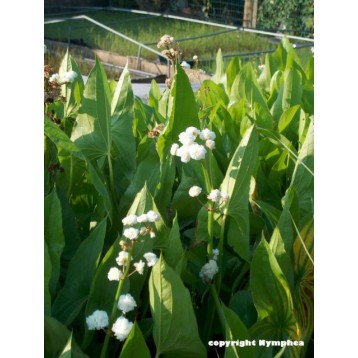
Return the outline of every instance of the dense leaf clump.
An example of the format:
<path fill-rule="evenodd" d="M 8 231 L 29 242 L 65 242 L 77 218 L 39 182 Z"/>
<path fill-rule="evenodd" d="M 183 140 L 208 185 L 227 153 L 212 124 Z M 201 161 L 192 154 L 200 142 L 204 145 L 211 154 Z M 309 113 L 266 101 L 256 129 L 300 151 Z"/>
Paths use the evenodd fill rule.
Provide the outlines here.
<path fill-rule="evenodd" d="M 243 65 L 237 57 L 225 68 L 219 51 L 216 73 L 212 80 L 205 80 L 194 94 L 185 71 L 177 65 L 171 87 L 162 92 L 153 80 L 147 103 L 134 96 L 128 70 L 124 70 L 118 83 L 108 82 L 102 64 L 97 60 L 85 84 L 72 57 L 67 52 L 57 76 L 52 77 L 48 67 L 45 76 L 45 248 L 45 357 L 202 357 L 211 356 L 234 357 L 306 357 L 312 349 L 313 319 L 313 179 L 314 90 L 313 55 L 305 69 L 287 39 L 283 40 L 273 54 L 267 54 L 264 65 L 257 69 L 250 63 Z M 256 342 L 221 346 L 215 341 Z"/>

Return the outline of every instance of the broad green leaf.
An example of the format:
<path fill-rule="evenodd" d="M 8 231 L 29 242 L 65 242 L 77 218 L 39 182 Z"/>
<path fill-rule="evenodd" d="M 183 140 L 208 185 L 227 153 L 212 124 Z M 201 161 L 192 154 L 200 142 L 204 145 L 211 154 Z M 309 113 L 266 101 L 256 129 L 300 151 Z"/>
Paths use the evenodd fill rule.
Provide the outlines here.
<path fill-rule="evenodd" d="M 224 147 L 228 145 L 228 139 L 225 132 L 225 118 L 230 122 L 232 127 L 234 127 L 234 125 L 230 115 L 225 108 L 225 106 L 219 101 L 218 104 L 214 106 L 209 115 L 209 119 L 206 127 L 210 129 L 214 132 L 216 136 L 215 141 L 215 148 L 212 153 L 221 171 L 221 172 L 225 172 L 229 162 L 229 155 L 228 150 Z"/>
<path fill-rule="evenodd" d="M 56 144 L 59 147 L 67 151 L 78 158 L 84 160 L 85 158 L 79 147 L 73 142 L 69 138 L 66 134 L 62 131 L 46 116 L 44 116 L 44 128 L 46 136 L 48 136 L 52 142 Z"/>
<path fill-rule="evenodd" d="M 60 273 L 60 260 L 63 249 L 65 245 L 64 236 L 62 226 L 62 221 L 61 204 L 56 192 L 55 187 L 52 192 L 45 197 L 44 210 L 44 221 L 45 225 L 44 229 L 45 241 L 47 245 L 49 255 L 51 260 L 52 270 L 51 278 L 49 282 L 49 286 L 51 295 L 54 296 L 57 290 L 57 286 Z"/>
<path fill-rule="evenodd" d="M 223 105 L 219 104 L 215 107 L 210 115 L 211 120 L 214 124 L 218 123 L 217 127 L 222 134 L 222 138 L 223 152 L 219 154 L 223 156 L 231 158 L 237 147 L 239 143 L 241 138 L 240 131 L 240 123 L 244 114 L 244 100 L 235 105 L 230 107 L 230 113 Z M 217 151 L 214 151 L 214 155 L 215 155 Z M 218 124 L 221 123 L 221 126 Z"/>
<path fill-rule="evenodd" d="M 290 290 L 286 280 L 279 266 L 275 257 L 266 241 L 263 238 L 255 250 L 251 265 L 250 286 L 253 298 L 258 314 L 258 321 L 250 330 L 251 334 L 257 339 L 276 340 L 284 340 L 286 339 L 297 340 L 301 337 L 301 333 L 293 311 L 293 303 Z"/>
<path fill-rule="evenodd" d="M 171 97 L 171 91 L 168 89 L 166 89 L 162 94 L 158 102 L 158 111 L 161 116 L 166 119 L 168 119 L 170 116 L 172 108 L 173 103 L 173 97 Z"/>
<path fill-rule="evenodd" d="M 278 263 L 285 277 L 287 282 L 291 289 L 293 280 L 293 269 L 291 261 L 289 256 L 285 248 L 285 243 L 283 238 L 278 224 L 275 228 L 271 237 L 270 242 L 270 248 L 275 256 Z"/>
<path fill-rule="evenodd" d="M 150 305 L 154 322 L 153 335 L 157 350 L 156 355 L 165 354 L 175 357 L 186 357 L 206 357 L 206 351 L 204 346 L 199 337 L 197 324 L 189 292 L 185 287 L 177 273 L 166 264 L 162 255 L 161 255 L 157 263 L 153 266 L 149 281 Z"/>
<path fill-rule="evenodd" d="M 225 72 L 224 63 L 222 52 L 220 48 L 219 49 L 216 56 L 216 69 L 213 80 L 214 80 L 215 83 L 221 83 L 225 84 L 226 80 L 226 76 Z"/>
<path fill-rule="evenodd" d="M 135 321 L 131 330 L 125 342 L 119 357 L 122 358 L 132 358 L 136 357 L 141 358 L 150 358 L 151 356 L 142 333 L 136 321 Z"/>
<path fill-rule="evenodd" d="M 217 84 L 210 80 L 204 80 L 201 85 L 200 89 L 196 93 L 196 97 L 200 108 L 204 109 L 209 108 L 213 108 L 217 103 L 221 103 L 225 107 L 229 104 L 229 99 L 222 85 Z"/>
<path fill-rule="evenodd" d="M 231 59 L 229 64 L 226 70 L 227 85 L 227 89 L 229 96 L 230 94 L 232 85 L 236 77 L 239 73 L 241 69 L 241 61 L 239 57 L 235 57 Z"/>
<path fill-rule="evenodd" d="M 145 136 L 147 136 L 149 127 L 152 125 L 152 120 L 154 109 L 143 103 L 143 101 L 137 97 L 134 100 L 134 110 L 133 131 L 134 135 L 137 141 L 138 142 L 142 141 Z"/>
<path fill-rule="evenodd" d="M 314 268 L 309 255 L 313 260 L 314 256 L 314 229 L 313 220 L 311 215 L 305 220 L 303 220 L 302 228 L 298 231 L 293 248 L 295 279 L 295 287 L 293 293 L 295 312 L 302 331 L 302 335 L 305 341 L 305 345 L 307 346 L 313 332 L 314 316 Z"/>
<path fill-rule="evenodd" d="M 292 107 L 296 105 L 300 105 L 302 98 L 302 77 L 299 71 L 295 68 L 290 68 L 285 70 L 283 74 L 283 83 L 280 89 L 276 100 L 272 107 L 271 112 L 275 119 L 278 120 L 282 114 L 284 112 L 288 110 Z"/>
<path fill-rule="evenodd" d="M 59 357 L 64 350 L 68 343 L 71 338 L 71 358 L 90 358 L 83 353 L 77 344 L 71 336 L 71 332 L 61 323 L 55 319 L 51 317 L 45 315 L 44 320 L 44 358 L 55 358 Z"/>
<path fill-rule="evenodd" d="M 257 102 L 255 102 L 254 105 L 254 110 L 250 112 L 251 117 L 255 122 L 258 126 L 265 128 L 271 129 L 277 124 L 274 124 L 274 119 L 269 110 L 267 104 L 264 106 Z"/>
<path fill-rule="evenodd" d="M 79 231 L 79 224 L 76 220 L 76 218 L 73 207 L 72 207 L 63 191 L 57 190 L 58 197 L 61 203 L 62 215 L 62 224 L 65 241 L 65 246 L 62 253 L 61 258 L 61 277 L 66 277 L 68 266 L 70 261 L 77 250 L 81 242 Z M 85 162 L 78 160 L 79 163 L 76 163 L 76 169 L 80 167 L 81 165 L 85 166 Z M 74 190 L 71 191 L 72 197 L 74 197 Z M 83 176 L 82 167 L 79 171 Z M 82 185 L 83 182 L 81 181 L 79 185 Z M 64 163 L 61 161 L 61 165 Z M 72 160 L 74 158 L 71 156 Z"/>
<path fill-rule="evenodd" d="M 237 340 L 244 341 L 246 340 L 251 341 L 250 335 L 247 328 L 237 315 L 233 311 L 222 304 L 222 308 L 226 321 L 226 332 L 225 341 L 235 341 Z M 225 353 L 224 358 L 254 358 L 254 347 L 250 346 L 242 347 L 234 345 L 231 345 L 225 349 Z"/>
<path fill-rule="evenodd" d="M 94 187 L 95 187 L 97 191 L 104 203 L 106 210 L 109 215 L 109 218 L 112 222 L 112 216 L 113 211 L 111 199 L 108 188 L 105 184 L 105 179 L 103 175 L 97 166 L 98 165 L 92 165 L 90 161 L 86 161 L 89 174 Z"/>
<path fill-rule="evenodd" d="M 270 240 L 270 247 L 275 256 L 280 267 L 289 285 L 290 289 L 293 289 L 294 280 L 293 273 L 293 265 L 291 257 L 292 248 L 294 240 L 293 236 L 294 236 L 292 225 L 292 217 L 290 211 L 295 212 L 295 206 L 298 204 L 294 189 L 289 188 L 286 193 L 281 214 Z"/>
<path fill-rule="evenodd" d="M 114 93 L 117 86 L 117 82 L 116 81 L 112 79 L 112 80 L 109 81 L 109 86 L 110 90 L 111 98 L 113 98 Z"/>
<path fill-rule="evenodd" d="M 49 254 L 47 245 L 45 240 L 44 245 L 44 308 L 45 314 L 50 315 L 51 315 L 51 296 L 49 288 L 50 279 L 51 279 L 52 270 L 52 266 L 51 259 Z"/>
<path fill-rule="evenodd" d="M 302 77 L 299 71 L 295 68 L 290 68 L 284 72 L 284 85 L 282 101 L 282 107 L 283 111 L 285 111 L 292 107 L 301 103 L 302 89 Z"/>
<path fill-rule="evenodd" d="M 170 156 L 165 160 L 160 161 L 159 175 L 159 179 L 157 185 L 155 189 L 154 196 L 156 203 L 158 207 L 161 212 L 165 212 L 167 208 L 170 204 L 172 197 L 172 190 L 175 179 L 176 169 L 175 160 L 173 156 Z"/>
<path fill-rule="evenodd" d="M 280 216 L 280 210 L 278 209 L 274 206 L 269 203 L 259 200 L 255 200 L 255 204 L 266 217 L 269 221 L 273 229 L 277 224 Z"/>
<path fill-rule="evenodd" d="M 252 124 L 250 120 L 250 122 L 245 130 L 242 129 L 243 125 L 243 123 L 247 118 L 246 114 L 245 99 L 243 98 L 238 102 L 236 102 L 229 107 L 229 112 L 231 116 L 232 120 L 235 124 L 236 130 L 239 129 L 239 133 L 237 135 L 235 149 L 236 149 L 245 132 L 248 127 L 251 127 Z M 229 127 L 234 124 L 229 123 L 232 121 L 227 121 L 227 123 L 225 123 L 225 128 L 229 128 Z M 226 129 L 227 133 L 229 132 Z"/>
<path fill-rule="evenodd" d="M 136 145 L 132 129 L 134 114 L 134 97 L 131 84 L 130 74 L 126 66 L 121 75 L 111 102 L 111 124 L 112 140 L 118 155 L 118 159 L 121 170 L 121 176 L 126 176 L 128 180 L 132 179 L 136 166 Z"/>
<path fill-rule="evenodd" d="M 84 155 L 79 147 L 67 137 L 67 135 L 62 131 L 53 123 L 45 116 L 45 133 L 50 139 L 54 143 L 59 147 L 67 151 L 72 155 L 78 158 L 86 161 L 87 168 L 94 186 L 102 198 L 110 218 L 112 218 L 112 205 L 108 189 L 104 183 L 104 180 L 101 176 L 98 169 L 96 164 L 92 164 Z"/>
<path fill-rule="evenodd" d="M 293 132 L 297 135 L 298 131 L 299 123 L 300 105 L 296 105 L 289 108 L 285 111 L 282 114 L 279 120 L 278 124 L 278 128 L 279 132 L 285 135 L 285 131 L 287 130 L 291 130 Z"/>
<path fill-rule="evenodd" d="M 159 101 L 162 96 L 162 94 L 158 85 L 156 81 L 153 79 L 151 82 L 150 91 L 149 89 L 148 103 L 149 105 L 157 110 L 158 110 L 158 107 Z"/>
<path fill-rule="evenodd" d="M 252 110 L 255 102 L 259 103 L 262 107 L 268 110 L 265 98 L 261 92 L 254 73 L 252 66 L 249 61 L 245 66 L 243 66 L 239 74 L 236 78 L 232 86 L 231 95 L 231 100 L 235 101 L 239 100 L 244 97 Z"/>
<path fill-rule="evenodd" d="M 308 80 L 313 84 L 314 82 L 314 58 L 315 57 L 311 56 L 307 64 L 305 72 Z"/>
<path fill-rule="evenodd" d="M 276 99 L 277 96 L 279 91 L 283 84 L 284 79 L 283 75 L 283 71 L 279 70 L 277 70 L 272 76 L 272 77 L 270 81 L 270 93 L 271 97 L 268 100 L 268 105 L 271 107 L 273 103 L 273 99 Z"/>
<path fill-rule="evenodd" d="M 272 77 L 274 73 L 271 63 L 271 58 L 268 53 L 265 56 L 265 61 L 263 65 L 262 63 L 263 68 L 259 68 L 260 73 L 258 76 L 258 82 L 263 90 L 267 93 L 271 93 L 270 89 L 270 85 Z"/>
<path fill-rule="evenodd" d="M 264 128 L 258 128 L 258 130 L 261 136 L 262 136 L 267 140 L 276 146 L 275 149 L 277 156 L 279 153 L 281 148 L 282 149 L 286 149 L 289 153 L 291 157 L 292 160 L 297 163 L 301 163 L 309 172 L 311 171 L 300 159 L 295 148 L 289 140 L 283 135 L 271 130 L 268 130 Z M 266 159 L 270 159 L 268 158 L 266 157 Z"/>
<path fill-rule="evenodd" d="M 250 180 L 256 165 L 258 157 L 258 135 L 253 125 L 245 134 L 233 156 L 228 168 L 224 179 L 221 185 L 221 190 L 231 196 L 224 210 L 224 215 L 228 215 L 229 219 L 227 238 L 229 244 L 241 257 L 247 261 L 250 259 L 249 248 L 249 200 Z"/>
<path fill-rule="evenodd" d="M 72 342 L 72 332 L 68 340 L 66 345 L 63 350 L 59 358 L 72 358 L 71 350 Z"/>
<path fill-rule="evenodd" d="M 302 89 L 302 107 L 304 111 L 308 114 L 313 115 L 314 113 L 314 88 L 313 84 L 307 81 L 304 85 Z"/>
<path fill-rule="evenodd" d="M 53 304 L 53 308 L 52 312 L 53 316 L 67 326 L 74 320 L 87 300 L 93 278 L 99 261 L 103 246 L 106 230 L 106 218 L 96 226 L 87 239 L 83 241 L 73 257 L 69 266 L 66 280 L 63 288 L 62 288 Z"/>
<path fill-rule="evenodd" d="M 172 87 L 170 93 L 170 97 L 172 98 L 173 102 L 169 121 L 163 133 L 158 140 L 158 152 L 162 161 L 168 155 L 170 148 L 173 143 L 178 142 L 178 137 L 180 133 L 190 126 L 200 128 L 200 123 L 198 117 L 196 102 L 193 91 L 188 78 L 184 70 L 179 66 L 177 66 Z"/>
<path fill-rule="evenodd" d="M 164 252 L 164 257 L 167 264 L 172 268 L 180 275 L 181 269 L 180 264 L 182 260 L 184 253 L 182 245 L 180 238 L 180 231 L 178 223 L 178 219 L 177 214 L 173 221 L 172 227 L 169 234 L 167 246 Z"/>
<path fill-rule="evenodd" d="M 62 85 L 61 88 L 62 96 L 66 98 L 65 111 L 64 115 L 65 117 L 69 116 L 75 112 L 78 108 L 81 103 L 84 85 L 83 81 L 82 76 L 77 65 L 75 61 L 69 53 L 68 48 L 60 66 L 59 71 L 60 76 L 66 72 L 70 71 L 74 71 L 77 75 L 72 83 Z"/>
<path fill-rule="evenodd" d="M 246 327 L 250 328 L 257 320 L 257 313 L 253 301 L 251 293 L 248 291 L 243 291 L 243 290 L 235 293 L 230 299 L 229 308 L 236 313 L 240 320 L 244 323 Z"/>
<path fill-rule="evenodd" d="M 279 155 L 277 160 L 276 162 L 272 167 L 270 173 L 269 171 L 268 179 L 272 185 L 272 188 L 276 191 L 279 196 L 282 196 L 282 188 L 286 186 L 287 178 L 291 177 L 289 176 L 290 172 L 288 168 L 289 162 L 289 154 L 287 150 L 283 150 Z"/>
<path fill-rule="evenodd" d="M 154 142 L 152 142 L 145 153 L 146 157 L 138 164 L 136 172 L 133 179 L 125 192 L 122 197 L 119 206 L 119 211 L 121 216 L 124 216 L 127 212 L 129 208 L 137 193 L 143 188 L 144 184 L 147 184 L 148 189 L 151 193 L 155 193 L 155 189 L 160 181 L 160 173 L 161 163 L 157 152 L 155 148 Z M 147 138 L 148 142 L 151 140 Z M 138 146 L 138 153 L 140 150 Z"/>
<path fill-rule="evenodd" d="M 106 75 L 103 67 L 96 58 L 96 64 L 90 73 L 84 90 L 82 104 L 80 114 L 77 116 L 71 136 L 71 140 L 75 142 L 88 159 L 92 160 L 110 156 L 111 152 L 112 137 L 111 122 L 110 91 Z"/>
<path fill-rule="evenodd" d="M 294 49 L 290 43 L 287 37 L 284 37 L 275 51 L 271 56 L 271 60 L 274 71 L 278 69 L 283 71 L 287 69 L 287 68 L 291 68 L 295 64 L 303 70 L 301 66 L 300 60 Z"/>
<path fill-rule="evenodd" d="M 299 199 L 299 206 L 302 211 L 301 215 L 303 216 L 307 213 L 313 213 L 313 198 L 314 178 L 313 173 L 314 157 L 314 129 L 313 122 L 311 122 L 304 142 L 302 147 L 298 155 L 298 160 L 292 178 L 291 185 L 295 190 Z"/>
<path fill-rule="evenodd" d="M 183 171 L 179 185 L 174 194 L 171 205 L 173 210 L 177 213 L 179 222 L 182 221 L 194 222 L 195 219 L 199 211 L 202 206 L 198 200 L 189 196 L 188 192 L 191 187 L 195 185 L 202 185 L 198 183 L 198 179 L 192 176 L 193 174 L 188 172 L 187 167 L 183 167 Z M 205 195 L 203 194 L 197 198 L 204 201 Z M 201 183 L 204 185 L 206 183 Z"/>

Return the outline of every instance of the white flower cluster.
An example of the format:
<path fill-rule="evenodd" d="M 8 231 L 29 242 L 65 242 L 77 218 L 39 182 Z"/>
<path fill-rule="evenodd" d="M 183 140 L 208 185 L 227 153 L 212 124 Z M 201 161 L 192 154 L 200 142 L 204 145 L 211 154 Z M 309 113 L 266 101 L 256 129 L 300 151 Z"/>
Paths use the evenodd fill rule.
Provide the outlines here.
<path fill-rule="evenodd" d="M 216 273 L 217 273 L 219 269 L 217 264 L 217 260 L 219 255 L 219 250 L 214 248 L 213 253 L 213 259 L 209 260 L 209 262 L 204 265 L 201 270 L 199 274 L 205 284 L 211 281 Z"/>
<path fill-rule="evenodd" d="M 144 263 L 141 259 L 140 261 L 133 264 L 137 272 L 141 275 L 143 275 L 145 265 L 145 261 Z"/>
<path fill-rule="evenodd" d="M 199 160 L 204 159 L 207 151 L 205 147 L 206 146 L 209 150 L 215 149 L 215 141 L 214 141 L 216 137 L 215 133 L 211 131 L 207 128 L 201 131 L 194 127 L 188 127 L 184 132 L 179 133 L 179 141 L 183 144 L 180 147 L 176 142 L 171 147 L 170 153 L 174 156 L 179 156 L 182 162 L 186 163 L 190 161 L 191 159 L 195 160 Z M 205 141 L 205 146 L 201 144 L 195 142 L 198 136 L 204 143 Z"/>
<path fill-rule="evenodd" d="M 142 214 L 138 216 L 133 214 L 129 215 L 122 219 L 123 225 L 128 226 L 133 226 L 137 224 L 149 223 L 153 223 L 160 220 L 160 216 L 156 211 L 151 210 L 146 213 Z M 126 228 L 123 232 L 123 236 L 130 240 L 136 240 L 140 236 L 142 236 L 149 232 L 151 238 L 155 238 L 155 234 L 152 230 L 148 230 L 146 227 L 142 227 L 139 229 L 132 227 Z"/>
<path fill-rule="evenodd" d="M 207 197 L 207 198 L 215 203 L 220 203 L 218 202 L 226 203 L 230 198 L 230 196 L 228 194 L 217 189 L 213 189 Z"/>
<path fill-rule="evenodd" d="M 122 311 L 124 315 L 125 314 L 133 310 L 137 305 L 133 297 L 128 293 L 128 294 L 121 295 L 119 298 L 118 305 L 118 309 Z"/>
<path fill-rule="evenodd" d="M 118 302 L 118 309 L 124 314 L 116 320 L 112 327 L 112 330 L 116 338 L 121 341 L 125 340 L 129 334 L 133 325 L 134 324 L 124 317 L 125 313 L 132 311 L 137 305 L 134 299 L 131 294 L 127 293 L 120 296 Z"/>
<path fill-rule="evenodd" d="M 148 267 L 150 267 L 154 266 L 157 261 L 158 261 L 158 257 L 156 256 L 157 255 L 151 252 L 149 252 L 143 255 L 144 257 L 147 261 L 147 262 Z"/>
<path fill-rule="evenodd" d="M 129 215 L 122 220 L 122 223 L 127 226 L 132 226 L 138 223 L 144 223 L 155 222 L 160 220 L 160 215 L 156 212 L 152 210 L 148 211 L 148 212 L 138 216 L 136 215 Z"/>
<path fill-rule="evenodd" d="M 117 264 L 120 266 L 125 266 L 127 265 L 128 257 L 128 252 L 126 251 L 120 251 L 118 257 L 116 259 Z"/>
<path fill-rule="evenodd" d="M 113 267 L 109 270 L 108 275 L 108 279 L 111 281 L 118 281 L 122 278 L 123 274 L 117 267 Z M 118 266 L 123 266 L 123 268 L 127 265 L 128 261 L 128 252 L 126 251 L 120 251 L 116 259 L 116 264 L 117 262 Z M 153 267 L 158 260 L 158 258 L 155 253 L 149 252 L 148 252 L 143 255 L 145 259 L 147 262 L 148 267 Z M 134 268 L 135 266 L 135 271 L 139 273 L 141 275 L 143 275 L 144 269 L 146 264 L 144 261 L 140 260 L 137 262 L 133 263 Z"/>
<path fill-rule="evenodd" d="M 86 318 L 86 322 L 89 330 L 99 330 L 104 328 L 108 326 L 109 322 L 108 316 L 106 312 L 102 310 L 96 310 L 91 315 Z"/>
<path fill-rule="evenodd" d="M 123 274 L 117 267 L 113 267 L 109 270 L 108 275 L 108 279 L 111 281 L 119 281 L 123 275 Z"/>
<path fill-rule="evenodd" d="M 199 275 L 202 279 L 204 283 L 210 282 L 218 271 L 218 267 L 216 261 L 212 259 L 213 260 L 211 260 L 203 266 L 199 274 Z"/>
<path fill-rule="evenodd" d="M 189 194 L 191 197 L 195 197 L 199 196 L 202 190 L 203 189 L 198 186 L 192 186 L 189 190 Z"/>
<path fill-rule="evenodd" d="M 75 71 L 71 70 L 62 74 L 62 76 L 61 76 L 57 73 L 52 75 L 49 79 L 49 82 L 55 82 L 59 84 L 68 83 L 72 83 L 78 75 L 77 74 Z"/>
<path fill-rule="evenodd" d="M 120 296 L 118 302 L 118 309 L 122 312 L 122 316 L 115 321 L 111 329 L 118 340 L 123 341 L 128 337 L 133 325 L 125 316 L 127 312 L 134 310 L 137 305 L 133 297 L 128 293 Z M 123 277 L 125 268 L 128 264 L 129 257 L 129 253 L 126 251 L 128 246 L 124 240 L 121 240 L 120 244 L 122 248 L 116 259 L 117 266 L 122 266 L 123 271 L 116 267 L 111 267 L 107 275 L 108 279 L 111 281 L 120 281 Z M 106 311 L 96 310 L 93 314 L 87 317 L 86 322 L 89 330 L 97 330 L 105 328 L 109 325 L 109 319 Z M 143 222 L 154 222 L 160 220 L 159 214 L 152 210 L 139 216 L 133 215 L 129 215 L 122 220 L 123 224 L 131 226 Z M 135 269 L 132 273 L 137 272 L 142 276 L 146 264 L 150 267 L 154 266 L 158 260 L 158 257 L 153 252 L 148 252 L 143 255 L 146 261 L 146 262 L 140 259 L 139 262 L 132 263 Z M 124 230 L 123 235 L 130 240 L 136 239 L 140 234 L 144 234 L 148 232 L 148 228 L 141 228 L 140 230 L 133 227 L 129 227 Z"/>
<path fill-rule="evenodd" d="M 124 341 L 128 336 L 132 328 L 133 324 L 132 322 L 125 318 L 126 317 L 120 316 L 113 325 L 112 330 L 116 338 L 120 341 Z"/>
<path fill-rule="evenodd" d="M 228 194 L 217 189 L 213 189 L 207 196 L 207 198 L 215 203 L 225 203 L 229 200 L 230 196 Z M 196 197 L 200 195 L 203 189 L 198 186 L 192 186 L 189 190 L 189 195 L 192 197 Z"/>
<path fill-rule="evenodd" d="M 215 248 L 217 249 L 213 249 L 213 256 L 214 254 L 213 258 L 216 262 L 219 255 L 219 249 Z"/>
<path fill-rule="evenodd" d="M 134 324 L 123 316 L 128 312 L 132 311 L 137 305 L 133 297 L 129 293 L 119 296 L 118 309 L 124 314 L 116 320 L 112 327 L 112 331 L 113 331 L 117 339 L 124 341 L 128 336 L 133 325 Z M 109 325 L 109 319 L 107 314 L 105 311 L 97 310 L 94 313 L 86 318 L 86 322 L 89 330 L 97 330 L 105 328 Z"/>

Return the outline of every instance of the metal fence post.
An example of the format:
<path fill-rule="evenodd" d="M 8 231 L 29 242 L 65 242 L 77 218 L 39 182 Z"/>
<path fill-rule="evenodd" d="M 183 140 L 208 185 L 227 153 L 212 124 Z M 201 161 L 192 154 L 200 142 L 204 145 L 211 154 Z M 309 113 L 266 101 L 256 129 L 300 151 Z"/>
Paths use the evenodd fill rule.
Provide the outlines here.
<path fill-rule="evenodd" d="M 142 48 L 139 44 L 138 48 L 137 59 L 137 70 L 141 69 L 139 68 L 140 66 L 139 67 L 140 63 L 141 48 Z"/>

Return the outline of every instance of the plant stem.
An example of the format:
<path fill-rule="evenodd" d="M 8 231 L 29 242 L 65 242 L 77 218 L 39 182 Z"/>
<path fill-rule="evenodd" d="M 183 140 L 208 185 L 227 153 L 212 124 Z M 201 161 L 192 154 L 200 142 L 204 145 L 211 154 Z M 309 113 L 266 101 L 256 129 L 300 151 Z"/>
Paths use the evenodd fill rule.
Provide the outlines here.
<path fill-rule="evenodd" d="M 213 220 L 213 202 L 210 201 L 209 203 L 208 210 L 208 240 L 207 251 L 209 260 L 212 259 L 213 255 Z"/>
<path fill-rule="evenodd" d="M 111 312 L 111 314 L 109 322 L 109 329 L 111 328 L 114 322 L 118 308 L 118 303 L 119 299 L 124 283 L 124 281 L 127 277 L 130 268 L 131 260 L 131 251 L 128 251 L 128 259 L 125 271 L 122 277 L 119 282 L 114 301 Z M 106 358 L 107 356 L 107 352 L 110 336 L 110 332 L 107 331 L 106 334 L 104 343 L 102 349 L 100 358 Z"/>
<path fill-rule="evenodd" d="M 226 328 L 226 321 L 218 295 L 214 284 L 209 284 L 210 291 L 214 300 L 217 311 L 222 328 L 223 335 L 225 336 Z"/>
<path fill-rule="evenodd" d="M 112 162 L 110 154 L 107 155 L 109 171 L 110 189 L 112 194 L 113 200 L 115 204 L 117 203 L 116 196 L 115 188 L 114 183 L 114 178 Z"/>
<path fill-rule="evenodd" d="M 204 341 L 209 341 L 210 339 L 210 335 L 213 322 L 215 313 L 215 306 L 211 304 L 211 306 L 209 303 L 208 308 L 208 309 L 206 317 L 205 326 L 203 335 L 204 337 Z M 209 301 L 210 303 L 210 300 Z"/>
<path fill-rule="evenodd" d="M 206 189 L 208 194 L 209 194 L 212 188 L 211 183 L 209 176 L 207 167 L 205 159 L 204 162 L 201 162 L 202 166 L 203 173 L 205 181 Z"/>
<path fill-rule="evenodd" d="M 208 206 L 208 242 L 207 249 L 208 257 L 210 260 L 213 256 L 213 209 L 214 203 L 211 201 L 209 201 Z M 207 192 L 210 193 L 211 189 L 212 189 L 210 172 L 209 172 L 207 164 L 205 160 L 202 163 L 202 167 L 205 181 L 206 185 Z"/>
<path fill-rule="evenodd" d="M 219 295 L 219 292 L 220 294 L 222 275 L 221 276 L 222 269 L 221 271 L 221 266 L 223 251 L 224 243 L 225 227 L 227 215 L 227 208 L 225 208 L 223 214 L 222 222 L 221 226 L 219 242 L 218 247 L 219 252 L 218 261 L 219 272 L 218 272 L 216 280 L 216 287 Z"/>
<path fill-rule="evenodd" d="M 69 183 L 67 193 L 68 200 L 70 197 L 72 188 L 73 174 L 73 157 L 71 154 L 70 161 L 70 168 L 69 179 Z"/>

